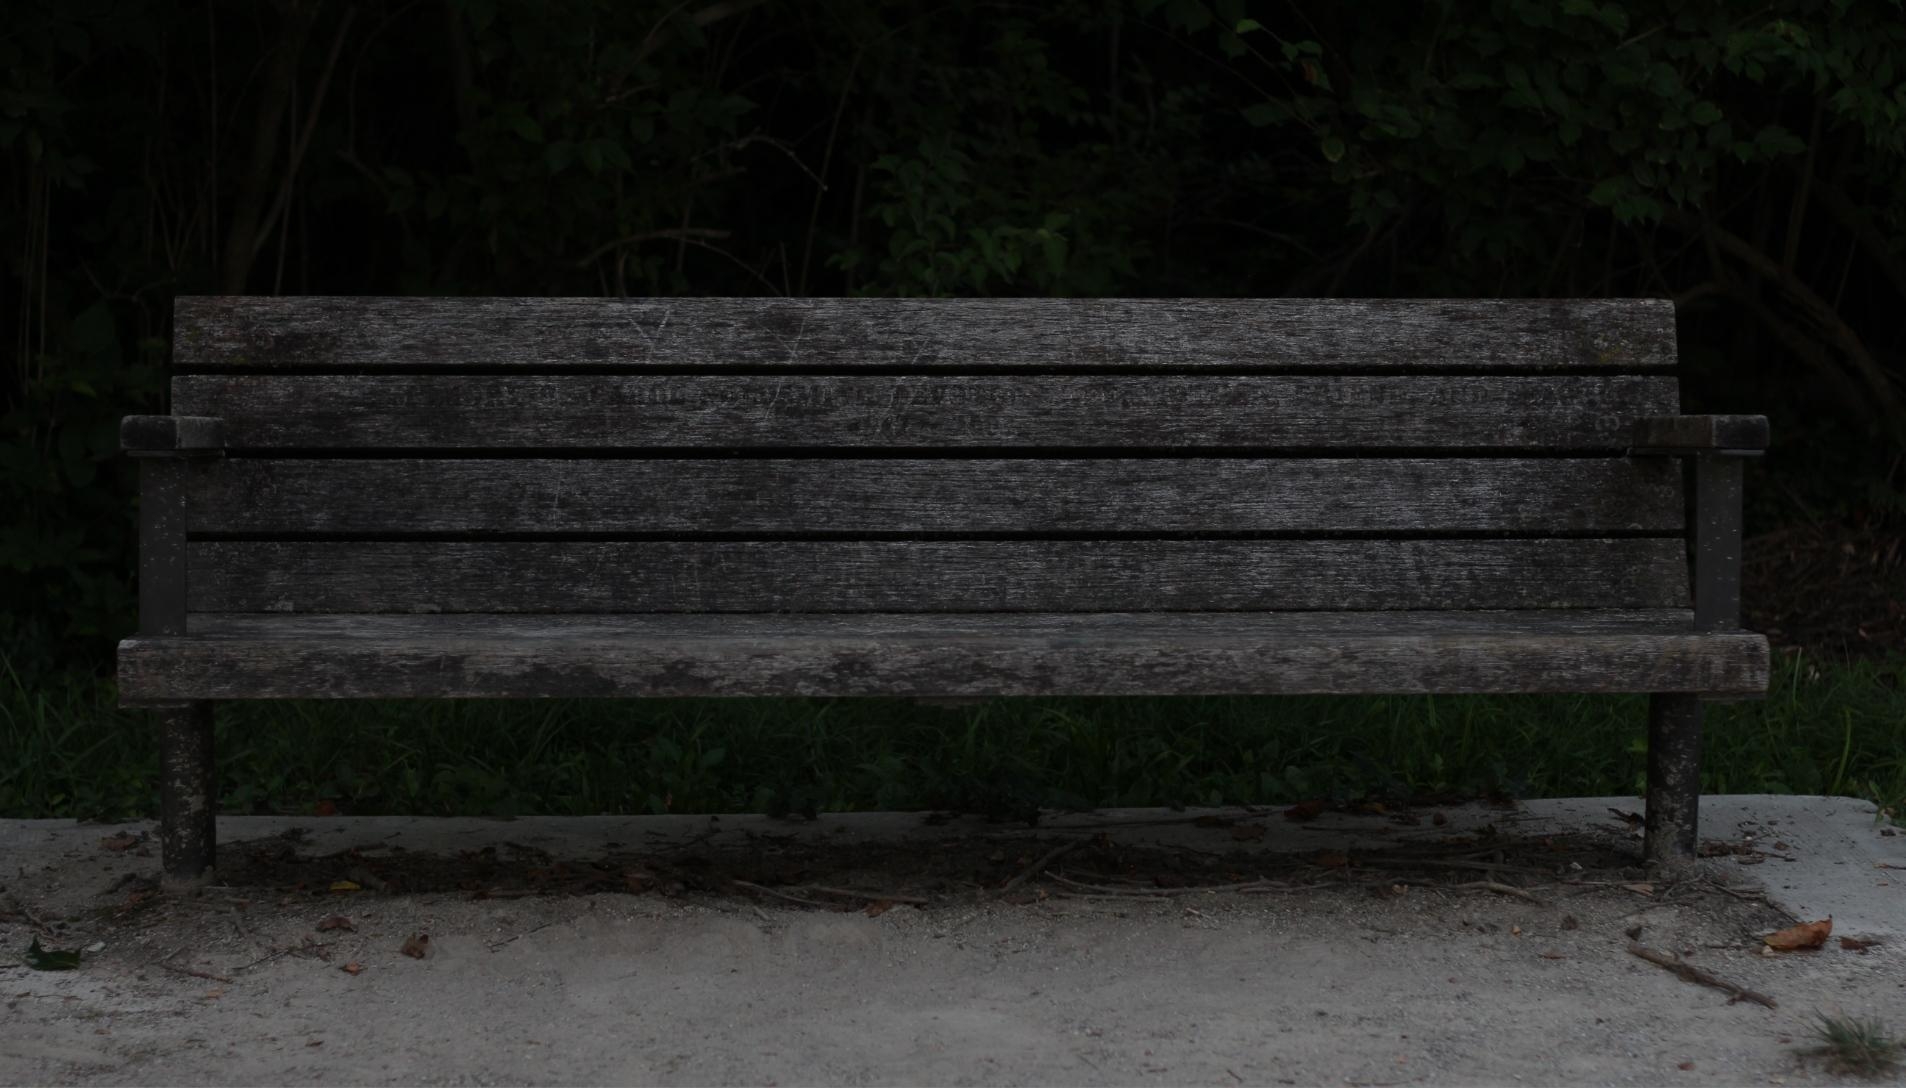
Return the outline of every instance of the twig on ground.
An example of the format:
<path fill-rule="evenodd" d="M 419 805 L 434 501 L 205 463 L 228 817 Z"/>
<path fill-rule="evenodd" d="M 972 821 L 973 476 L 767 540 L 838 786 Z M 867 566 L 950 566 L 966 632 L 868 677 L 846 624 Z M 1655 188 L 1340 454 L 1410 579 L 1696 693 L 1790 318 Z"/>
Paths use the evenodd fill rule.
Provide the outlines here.
<path fill-rule="evenodd" d="M 810 899 L 739 879 L 732 879 L 731 883 L 740 888 L 797 903 L 805 906 L 822 909 L 826 909 L 826 904 L 820 903 Z"/>
<path fill-rule="evenodd" d="M 566 919 L 556 919 L 541 924 L 501 940 L 486 945 L 487 949 L 492 953 L 522 937 L 550 927 Z"/>
<path fill-rule="evenodd" d="M 318 959 L 328 960 L 327 950 L 333 948 L 336 942 L 317 942 L 307 935 L 301 943 L 280 948 L 252 961 L 230 969 L 233 973 L 249 969 L 286 955 L 316 955 Z"/>
<path fill-rule="evenodd" d="M 872 902 L 885 900 L 897 904 L 917 905 L 922 906 L 929 904 L 929 900 L 922 897 L 878 891 L 862 891 L 814 885 L 803 885 L 798 890 L 810 893 L 856 899 Z"/>
<path fill-rule="evenodd" d="M 1538 906 L 1547 907 L 1549 903 L 1525 889 L 1494 881 L 1474 881 L 1452 884 L 1416 879 L 1399 879 L 1390 883 L 1432 888 L 1442 890 L 1473 890 L 1488 891 L 1522 899 Z"/>
<path fill-rule="evenodd" d="M 1229 891 L 1239 892 L 1256 891 L 1285 890 L 1292 886 L 1265 880 L 1209 885 L 1188 885 L 1174 888 L 1162 887 L 1122 887 L 1078 881 L 1056 873 L 1047 873 L 1047 877 L 1066 885 L 1102 895 L 1141 898 L 1169 898 L 1193 893 Z"/>
<path fill-rule="evenodd" d="M 178 974 L 228 984 L 232 984 L 234 980 L 229 977 L 206 971 L 181 966 L 160 960 L 156 965 L 161 968 Z"/>
<path fill-rule="evenodd" d="M 42 934 L 51 936 L 54 932 L 49 924 L 28 907 L 18 896 L 9 895 L 8 900 L 12 905 L 13 911 L 25 919 L 31 926 Z"/>
<path fill-rule="evenodd" d="M 1040 873 L 1057 860 L 1091 841 L 1090 837 L 1079 837 L 1071 840 L 1049 851 L 996 891 L 995 895 L 1003 896 L 1015 890 Z"/>
<path fill-rule="evenodd" d="M 1413 868 L 1445 868 L 1548 876 L 1553 874 L 1537 868 L 1487 862 L 1399 857 L 1380 857 L 1364 856 L 1354 858 L 1354 865 L 1361 867 L 1408 869 Z"/>
<path fill-rule="evenodd" d="M 289 954 L 296 946 L 288 946 L 271 952 L 257 959 L 230 969 L 234 973 L 247 970 Z"/>
<path fill-rule="evenodd" d="M 1743 1000 L 1755 1002 L 1771 1009 L 1777 1007 L 1775 1000 L 1768 996 L 1745 988 L 1721 978 L 1669 954 L 1637 944 L 1630 944 L 1628 951 L 1639 958 L 1667 969 L 1687 981 L 1722 990 L 1730 995 L 1730 1003 Z"/>
<path fill-rule="evenodd" d="M 1765 902 L 1765 891 L 1747 891 L 1730 887 L 1711 880 L 1703 882 L 1716 890 L 1737 898 L 1754 902 Z"/>

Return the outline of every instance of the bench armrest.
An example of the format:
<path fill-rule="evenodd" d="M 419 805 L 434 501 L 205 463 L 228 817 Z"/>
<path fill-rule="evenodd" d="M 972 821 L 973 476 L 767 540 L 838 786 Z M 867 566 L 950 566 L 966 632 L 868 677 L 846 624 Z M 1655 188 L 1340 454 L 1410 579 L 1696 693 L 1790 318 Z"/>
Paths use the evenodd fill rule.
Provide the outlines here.
<path fill-rule="evenodd" d="M 1762 454 L 1769 444 L 1769 425 L 1765 415 L 1685 415 L 1641 418 L 1633 426 L 1630 455 L 1686 457 L 1683 470 L 1691 487 L 1690 554 L 1695 626 L 1701 631 L 1736 630 L 1740 620 L 1740 575 L 1742 546 L 1743 458 Z"/>
<path fill-rule="evenodd" d="M 191 475 L 204 469 L 203 459 L 220 457 L 224 451 L 223 420 L 211 417 L 160 415 L 124 416 L 120 427 L 121 449 L 139 460 L 140 515 L 137 577 L 141 633 L 147 635 L 183 635 L 187 603 L 187 483 Z"/>
<path fill-rule="evenodd" d="M 120 430 L 121 448 L 131 456 L 202 456 L 222 452 L 224 445 L 222 420 L 214 417 L 159 415 L 137 415 L 123 417 Z"/>
<path fill-rule="evenodd" d="M 1705 453 L 1739 456 L 1756 456 L 1769 446 L 1770 434 L 1767 417 L 1758 415 L 1684 415 L 1642 418 L 1634 424 L 1629 453 L 1635 455 L 1683 455 Z"/>

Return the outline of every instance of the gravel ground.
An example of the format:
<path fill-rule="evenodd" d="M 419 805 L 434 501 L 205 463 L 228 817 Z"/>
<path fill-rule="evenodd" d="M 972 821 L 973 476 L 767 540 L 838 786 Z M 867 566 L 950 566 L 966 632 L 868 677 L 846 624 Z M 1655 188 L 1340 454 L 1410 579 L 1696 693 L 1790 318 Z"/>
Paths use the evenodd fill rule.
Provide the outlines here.
<path fill-rule="evenodd" d="M 93 949 L 68 972 L 0 966 L 0 1082 L 12 1084 L 567 1084 L 571 1083 L 764 1084 L 1833 1084 L 1823 1063 L 1802 1057 L 1816 1012 L 1876 1017 L 1906 1032 L 1906 914 L 1891 866 L 1906 865 L 1906 844 L 1856 801 L 1752 797 L 1706 799 L 1710 856 L 1693 876 L 1664 881 L 1634 866 L 1631 798 L 1284 818 L 1278 811 L 1124 811 L 1053 818 L 1035 829 L 884 813 L 795 824 L 756 817 L 484 821 L 364 818 L 224 820 L 219 882 L 194 896 L 160 893 L 149 825 L 0 822 L 0 961 L 23 957 L 28 946 Z M 1825 907 L 1838 913 L 1833 938 L 1819 951 L 1764 955 L 1760 937 Z M 1630 954 L 1631 944 L 1673 954 L 1778 1005 L 1737 1001 Z"/>

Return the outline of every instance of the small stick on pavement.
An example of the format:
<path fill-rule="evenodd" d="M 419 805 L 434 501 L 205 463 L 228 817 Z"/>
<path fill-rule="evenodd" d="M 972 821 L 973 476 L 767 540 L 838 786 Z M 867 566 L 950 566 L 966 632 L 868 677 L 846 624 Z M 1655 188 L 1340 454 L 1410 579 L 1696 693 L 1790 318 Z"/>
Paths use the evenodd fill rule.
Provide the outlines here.
<path fill-rule="evenodd" d="M 805 898 L 739 879 L 732 879 L 731 883 L 738 887 L 797 903 L 805 906 L 826 909 L 824 904 Z"/>
<path fill-rule="evenodd" d="M 1548 903 L 1525 889 L 1494 881 L 1474 881 L 1452 884 L 1431 881 L 1403 879 L 1389 882 L 1392 883 L 1424 887 L 1441 890 L 1482 890 L 1523 899 L 1538 906 L 1548 907 Z"/>
<path fill-rule="evenodd" d="M 870 901 L 871 902 L 884 900 L 897 904 L 917 905 L 921 906 L 928 905 L 930 901 L 925 898 L 900 894 L 875 891 L 861 891 L 823 886 L 803 885 L 799 890 L 818 894 Z"/>
<path fill-rule="evenodd" d="M 1091 841 L 1089 837 L 1080 837 L 1069 841 L 1049 851 L 999 889 L 995 894 L 1002 896 L 1015 890 L 1029 880 L 1037 876 L 1053 863 L 1062 857 Z"/>
<path fill-rule="evenodd" d="M 168 962 L 161 961 L 156 965 L 161 968 L 178 974 L 228 984 L 232 984 L 234 980 L 228 977 L 214 973 L 172 964 Z"/>
<path fill-rule="evenodd" d="M 1631 944 L 1628 949 L 1631 954 L 1669 970 L 1685 980 L 1721 990 L 1730 994 L 1730 1002 L 1744 1000 L 1755 1002 L 1771 1009 L 1777 1007 L 1775 1000 L 1768 996 L 1742 987 L 1685 962 L 1674 956 L 1637 944 Z"/>

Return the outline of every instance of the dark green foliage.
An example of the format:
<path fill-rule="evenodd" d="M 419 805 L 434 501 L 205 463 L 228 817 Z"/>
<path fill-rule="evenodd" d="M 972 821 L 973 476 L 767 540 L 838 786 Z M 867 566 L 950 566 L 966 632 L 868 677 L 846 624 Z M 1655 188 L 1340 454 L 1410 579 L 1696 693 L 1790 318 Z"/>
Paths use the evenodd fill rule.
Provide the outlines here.
<path fill-rule="evenodd" d="M 191 292 L 544 294 L 1277 295 L 1672 295 L 1681 300 L 1691 408 L 1773 413 L 1776 470 L 1809 505 L 1902 517 L 1906 328 L 1906 16 L 1898 0 L 1638 3 L 1538 0 L 1274 4 L 1241 0 L 1068 0 L 1038 5 L 600 0 L 447 0 L 355 5 L 333 0 L 18 0 L 0 37 L 0 354 L 0 611 L 0 640 L 15 663 L 101 667 L 132 622 L 132 471 L 113 451 L 112 425 L 126 412 L 162 411 L 171 296 Z"/>
<path fill-rule="evenodd" d="M 36 936 L 24 954 L 23 960 L 28 967 L 34 970 L 49 971 L 74 970 L 80 966 L 81 954 L 77 951 L 43 949 Z"/>
<path fill-rule="evenodd" d="M 1893 1071 L 1898 1065 L 1901 1054 L 1906 1052 L 1906 1042 L 1890 1034 L 1880 1020 L 1817 1013 L 1813 1033 L 1820 1043 L 1802 1053 L 1822 1060 L 1830 1072 L 1872 1078 Z"/>

